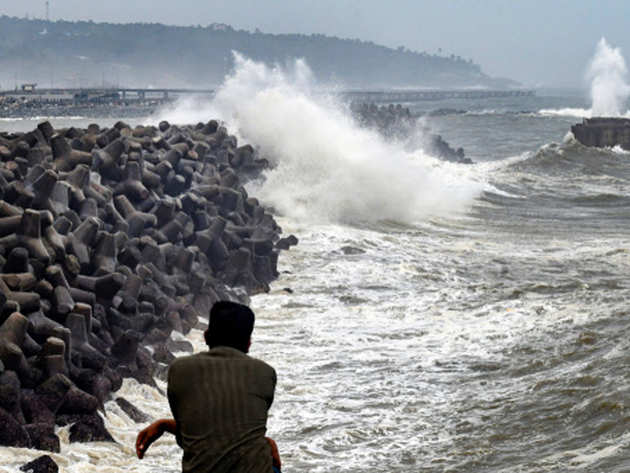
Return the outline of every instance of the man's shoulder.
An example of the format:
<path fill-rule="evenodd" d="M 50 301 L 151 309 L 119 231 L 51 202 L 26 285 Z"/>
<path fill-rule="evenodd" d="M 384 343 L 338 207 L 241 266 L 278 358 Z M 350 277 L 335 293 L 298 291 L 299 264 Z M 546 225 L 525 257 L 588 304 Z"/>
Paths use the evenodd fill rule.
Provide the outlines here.
<path fill-rule="evenodd" d="M 199 363 L 202 359 L 203 352 L 200 353 L 177 357 L 170 363 L 170 367 L 181 366 L 185 366 L 191 364 Z"/>
<path fill-rule="evenodd" d="M 269 364 L 264 361 L 257 358 L 251 357 L 253 356 L 246 355 L 248 361 L 255 365 L 261 370 L 263 370 L 275 373 L 275 369 Z"/>
<path fill-rule="evenodd" d="M 178 357 L 170 363 L 168 369 L 168 373 L 169 379 L 176 373 L 181 371 L 185 371 L 189 369 L 194 369 L 201 361 L 200 357 L 201 353 L 196 354 Z"/>
<path fill-rule="evenodd" d="M 275 371 L 273 367 L 266 362 L 260 359 L 254 357 L 248 354 L 235 350 L 228 348 L 228 350 L 234 350 L 229 353 L 233 354 L 233 359 L 236 363 L 243 364 L 240 366 L 246 365 L 253 369 L 257 372 L 263 374 L 273 374 L 275 377 Z M 207 354 L 212 355 L 214 350 L 210 350 Z M 221 347 L 217 350 L 222 350 L 226 347 Z"/>
<path fill-rule="evenodd" d="M 221 347 L 218 349 L 213 349 L 195 354 L 176 358 L 170 365 L 169 371 L 175 371 L 197 366 L 201 364 L 211 364 L 219 360 L 232 360 L 236 362 L 250 364 L 259 370 L 264 371 L 275 372 L 274 368 L 264 361 L 244 353 L 230 349 L 226 357 L 226 349 Z"/>

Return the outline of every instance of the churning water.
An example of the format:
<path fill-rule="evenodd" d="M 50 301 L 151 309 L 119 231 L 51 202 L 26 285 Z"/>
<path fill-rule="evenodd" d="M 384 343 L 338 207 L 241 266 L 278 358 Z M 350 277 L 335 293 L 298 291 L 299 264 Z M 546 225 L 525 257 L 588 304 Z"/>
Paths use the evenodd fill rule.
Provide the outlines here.
<path fill-rule="evenodd" d="M 587 108 L 581 98 L 538 96 L 488 104 L 462 101 L 448 105 L 469 112 L 427 119 L 452 145 L 463 146 L 476 165 L 443 164 L 419 150 L 411 153 L 355 127 L 338 106 L 309 92 L 307 72 L 294 71 L 294 76 L 244 61 L 208 111 L 187 112 L 179 121 L 206 120 L 220 114 L 246 140 L 256 144 L 276 164 L 265 181 L 250 188 L 283 216 L 279 220 L 285 232 L 297 234 L 301 244 L 280 255 L 281 276 L 270 293 L 254 297 L 251 303 L 258 316 L 251 353 L 276 366 L 278 386 L 268 431 L 278 442 L 287 472 L 630 472 L 630 282 L 630 155 L 618 149 L 588 150 L 566 134 L 574 118 L 537 112 L 542 109 Z M 138 427 L 110 402 L 106 422 L 117 444 L 62 444 L 62 452 L 53 456 L 65 472 L 179 472 L 180 453 L 172 438 L 160 440 L 141 462 L 133 456 L 133 443 Z M 156 390 L 127 381 L 120 393 L 155 418 L 168 415 L 166 399 Z M 38 454 L 29 450 L 2 449 L 7 471 Z M 202 351 L 201 333 L 193 330 L 189 338 Z M 164 115 L 173 120 L 182 109 Z"/>

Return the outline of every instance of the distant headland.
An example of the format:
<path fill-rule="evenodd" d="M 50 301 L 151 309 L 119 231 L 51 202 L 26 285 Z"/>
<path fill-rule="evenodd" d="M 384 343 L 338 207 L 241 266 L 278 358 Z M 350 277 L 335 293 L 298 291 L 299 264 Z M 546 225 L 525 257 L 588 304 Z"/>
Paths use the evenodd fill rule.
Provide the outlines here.
<path fill-rule="evenodd" d="M 235 29 L 225 24 L 185 27 L 142 23 L 126 24 L 33 20 L 0 16 L 0 90 L 10 89 L 21 83 L 37 83 L 41 87 L 104 87 L 108 86 L 155 87 L 212 87 L 220 84 L 233 65 L 232 51 L 237 51 L 254 60 L 270 64 L 283 64 L 295 58 L 304 58 L 319 82 L 326 85 L 339 83 L 347 87 L 443 87 L 452 88 L 475 87 L 496 89 L 518 87 L 515 81 L 490 77 L 472 60 L 453 55 L 446 56 L 414 51 L 401 47 L 395 49 L 356 39 L 345 39 L 321 35 L 285 34 L 276 35 Z"/>

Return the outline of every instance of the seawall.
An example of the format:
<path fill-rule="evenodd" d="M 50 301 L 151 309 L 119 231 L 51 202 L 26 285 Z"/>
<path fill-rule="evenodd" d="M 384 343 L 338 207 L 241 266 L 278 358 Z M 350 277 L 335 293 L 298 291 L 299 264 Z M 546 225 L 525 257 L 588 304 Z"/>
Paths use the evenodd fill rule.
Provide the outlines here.
<path fill-rule="evenodd" d="M 598 147 L 609 147 L 620 146 L 626 150 L 630 150 L 630 119 L 624 118 L 595 117 L 588 119 L 584 119 L 582 123 L 571 126 L 571 131 L 577 140 L 581 143 L 587 146 Z"/>

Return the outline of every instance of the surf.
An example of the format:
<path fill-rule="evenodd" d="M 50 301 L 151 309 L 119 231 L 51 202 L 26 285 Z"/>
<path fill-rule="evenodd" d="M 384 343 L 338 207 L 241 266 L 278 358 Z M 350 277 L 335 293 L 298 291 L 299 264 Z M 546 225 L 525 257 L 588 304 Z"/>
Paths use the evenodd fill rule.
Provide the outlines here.
<path fill-rule="evenodd" d="M 318 87 L 306 62 L 299 59 L 285 66 L 268 66 L 235 53 L 235 67 L 211 101 L 204 103 L 181 102 L 158 118 L 176 122 L 202 120 L 208 116 L 219 116 L 245 141 L 257 144 L 259 151 L 272 165 L 272 169 L 266 172 L 264 180 L 250 184 L 251 191 L 280 214 L 301 222 L 328 222 L 352 224 L 388 220 L 411 223 L 436 215 L 441 216 L 465 211 L 480 193 L 484 185 L 456 166 L 441 162 L 421 149 L 407 150 L 399 143 L 388 142 L 374 131 L 362 128 L 356 123 L 347 107 L 330 94 L 323 93 Z"/>

